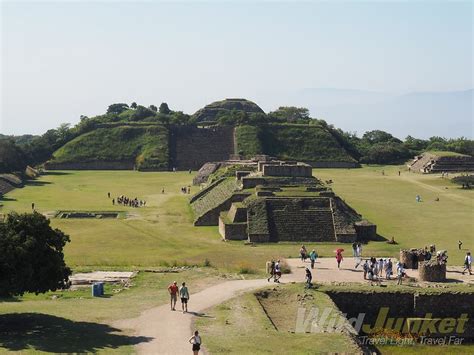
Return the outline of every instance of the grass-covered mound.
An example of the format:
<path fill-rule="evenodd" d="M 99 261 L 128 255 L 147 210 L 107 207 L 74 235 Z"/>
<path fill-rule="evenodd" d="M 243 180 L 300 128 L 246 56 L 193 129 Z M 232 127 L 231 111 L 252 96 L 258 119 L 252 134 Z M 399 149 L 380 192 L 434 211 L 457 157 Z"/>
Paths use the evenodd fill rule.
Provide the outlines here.
<path fill-rule="evenodd" d="M 270 124 L 272 125 L 254 126 L 245 125 L 236 127 L 236 132 L 237 148 L 240 153 L 249 157 L 256 154 L 265 154 L 276 157 L 280 159 L 286 159 L 313 162 L 357 162 L 338 141 L 331 131 L 327 128 L 320 125 L 282 124 Z"/>
<path fill-rule="evenodd" d="M 91 132 L 82 135 L 69 142 L 54 153 L 52 163 L 68 164 L 98 162 L 126 162 L 133 163 L 136 168 L 140 170 L 158 170 L 167 169 L 169 157 L 168 142 L 168 131 L 163 125 L 150 125 L 132 126 L 124 125 L 115 127 L 99 128 Z"/>
<path fill-rule="evenodd" d="M 258 105 L 251 101 L 244 99 L 236 98 L 224 99 L 226 100 L 217 101 L 207 105 L 201 109 L 196 112 L 193 116 L 196 122 L 211 121 L 216 121 L 220 115 L 227 114 L 231 113 L 232 111 L 237 112 L 244 112 L 248 114 L 255 113 L 259 113 L 264 114 L 264 112 Z"/>

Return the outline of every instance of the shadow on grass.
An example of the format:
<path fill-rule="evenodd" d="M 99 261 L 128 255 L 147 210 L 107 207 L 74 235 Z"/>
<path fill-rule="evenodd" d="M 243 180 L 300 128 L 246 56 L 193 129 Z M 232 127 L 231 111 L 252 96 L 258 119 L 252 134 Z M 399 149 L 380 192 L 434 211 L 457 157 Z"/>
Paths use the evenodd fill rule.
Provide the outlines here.
<path fill-rule="evenodd" d="M 14 198 L 11 198 L 3 196 L 0 197 L 0 202 L 14 201 L 18 201 Z"/>
<path fill-rule="evenodd" d="M 43 186 L 47 185 L 52 184 L 52 182 L 46 181 L 32 180 L 28 180 L 26 181 L 25 182 L 25 186 Z"/>
<path fill-rule="evenodd" d="M 134 345 L 145 342 L 149 342 L 153 338 L 137 336 L 131 336 L 120 334 L 121 330 L 112 327 L 106 324 L 73 321 L 67 319 L 45 314 L 33 313 L 13 313 L 0 315 L 0 346 L 10 351 L 19 351 L 30 348 L 39 351 L 59 353 L 88 353 L 95 352 L 102 349 L 114 349 L 121 346 Z"/>
<path fill-rule="evenodd" d="M 69 175 L 72 173 L 61 171 L 45 171 L 42 175 L 48 176 L 46 175 L 57 176 Z"/>

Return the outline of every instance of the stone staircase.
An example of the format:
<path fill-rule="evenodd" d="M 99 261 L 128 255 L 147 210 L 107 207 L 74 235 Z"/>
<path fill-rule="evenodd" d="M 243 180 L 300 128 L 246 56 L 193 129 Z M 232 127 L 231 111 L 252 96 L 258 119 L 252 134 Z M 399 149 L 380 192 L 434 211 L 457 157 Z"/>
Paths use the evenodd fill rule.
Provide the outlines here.
<path fill-rule="evenodd" d="M 198 170 L 204 163 L 215 161 L 223 161 L 228 159 L 234 153 L 234 128 L 224 126 L 203 128 L 187 126 L 175 127 L 170 130 L 170 167 L 180 170 L 185 170 L 189 169 Z"/>
<path fill-rule="evenodd" d="M 270 237 L 270 241 L 336 241 L 333 219 L 332 210 L 330 206 L 330 200 L 326 198 L 318 199 L 296 200 L 292 201 L 287 199 L 267 199 L 267 206 L 269 221 Z"/>

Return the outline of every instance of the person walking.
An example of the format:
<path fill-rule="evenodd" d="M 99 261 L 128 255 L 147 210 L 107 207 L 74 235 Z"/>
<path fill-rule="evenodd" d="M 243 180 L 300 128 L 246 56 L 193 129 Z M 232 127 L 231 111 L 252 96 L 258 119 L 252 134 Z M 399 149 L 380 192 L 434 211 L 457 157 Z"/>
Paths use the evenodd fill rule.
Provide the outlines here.
<path fill-rule="evenodd" d="M 305 262 L 305 261 L 307 257 L 307 251 L 305 246 L 303 244 L 300 249 L 300 253 L 301 261 Z"/>
<path fill-rule="evenodd" d="M 281 274 L 280 260 L 278 260 L 275 265 L 275 273 L 274 282 L 280 283 L 280 281 L 279 281 L 281 277 L 282 273 Z"/>
<path fill-rule="evenodd" d="M 189 339 L 189 343 L 192 344 L 192 350 L 194 355 L 196 355 L 199 353 L 202 342 L 202 340 L 200 336 L 198 331 L 197 330 L 193 333 L 195 334 Z"/>
<path fill-rule="evenodd" d="M 170 306 L 172 311 L 175 311 L 175 309 L 177 301 L 177 295 L 179 291 L 176 280 L 173 283 L 168 286 L 168 291 L 170 295 Z"/>
<path fill-rule="evenodd" d="M 337 249 L 336 252 L 336 258 L 338 269 L 340 268 L 340 263 L 342 262 L 343 258 L 342 254 L 343 250 L 344 249 Z"/>
<path fill-rule="evenodd" d="M 308 267 L 306 267 L 305 272 L 305 276 L 306 284 L 305 288 L 312 288 L 312 274 Z"/>
<path fill-rule="evenodd" d="M 355 241 L 352 245 L 353 257 L 356 257 L 357 255 L 357 244 Z"/>
<path fill-rule="evenodd" d="M 270 274 L 270 277 L 266 280 L 269 282 L 271 278 L 275 278 L 275 262 L 272 258 L 272 260 L 270 264 L 269 270 Z"/>
<path fill-rule="evenodd" d="M 464 264 L 464 269 L 462 273 L 464 276 L 466 269 L 469 273 L 469 275 L 472 275 L 472 257 L 470 252 L 467 252 L 465 257 Z"/>
<path fill-rule="evenodd" d="M 404 266 L 401 262 L 398 262 L 397 265 L 397 276 L 398 282 L 397 280 L 397 285 L 401 285 L 402 284 L 402 280 L 405 275 Z"/>
<path fill-rule="evenodd" d="M 390 258 L 387 260 L 386 269 L 386 279 L 389 280 L 391 279 L 392 272 L 393 266 L 391 259 Z"/>
<path fill-rule="evenodd" d="M 367 275 L 369 270 L 369 267 L 368 260 L 366 259 L 364 264 L 363 265 L 364 280 L 367 279 Z"/>
<path fill-rule="evenodd" d="M 183 313 L 187 313 L 188 311 L 188 302 L 190 298 L 188 289 L 185 283 L 186 282 L 183 282 L 181 288 L 179 289 L 179 293 L 181 301 L 182 307 L 182 311 Z"/>
<path fill-rule="evenodd" d="M 315 250 L 316 249 L 313 249 L 310 254 L 309 257 L 310 257 L 311 265 L 311 269 L 314 269 L 314 265 L 318 255 L 317 254 Z"/>
<path fill-rule="evenodd" d="M 384 266 L 384 262 L 382 258 L 380 258 L 378 262 L 378 266 L 379 276 L 381 279 L 383 276 Z"/>
<path fill-rule="evenodd" d="M 358 241 L 356 250 L 357 256 L 362 257 L 362 244 L 359 242 Z"/>

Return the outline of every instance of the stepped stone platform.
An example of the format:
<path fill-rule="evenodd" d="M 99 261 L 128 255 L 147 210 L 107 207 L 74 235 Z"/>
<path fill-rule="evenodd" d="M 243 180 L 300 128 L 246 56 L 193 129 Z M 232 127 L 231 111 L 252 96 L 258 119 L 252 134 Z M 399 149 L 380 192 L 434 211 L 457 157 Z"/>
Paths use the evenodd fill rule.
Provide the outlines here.
<path fill-rule="evenodd" d="M 438 155 L 431 153 L 424 153 L 424 154 L 417 156 L 407 165 L 410 170 L 414 172 L 424 173 L 461 172 L 470 172 L 474 171 L 474 157 L 466 155 L 450 155 L 448 156 Z"/>
<path fill-rule="evenodd" d="M 235 170 L 235 177 L 223 177 L 209 185 L 190 199 L 191 206 L 195 214 L 195 226 L 218 225 L 220 234 L 226 240 L 245 240 L 256 243 L 265 242 L 294 241 L 317 242 L 348 242 L 373 240 L 376 236 L 376 226 L 368 221 L 362 222 L 362 217 L 319 180 L 312 176 L 311 167 L 307 164 L 296 162 L 288 162 L 265 160 L 257 163 L 253 172 Z M 205 169 L 213 170 L 215 166 L 209 166 Z"/>
<path fill-rule="evenodd" d="M 11 191 L 16 188 L 20 188 L 24 185 L 22 179 L 17 176 L 13 174 L 0 174 L 0 196 L 1 196 Z"/>

